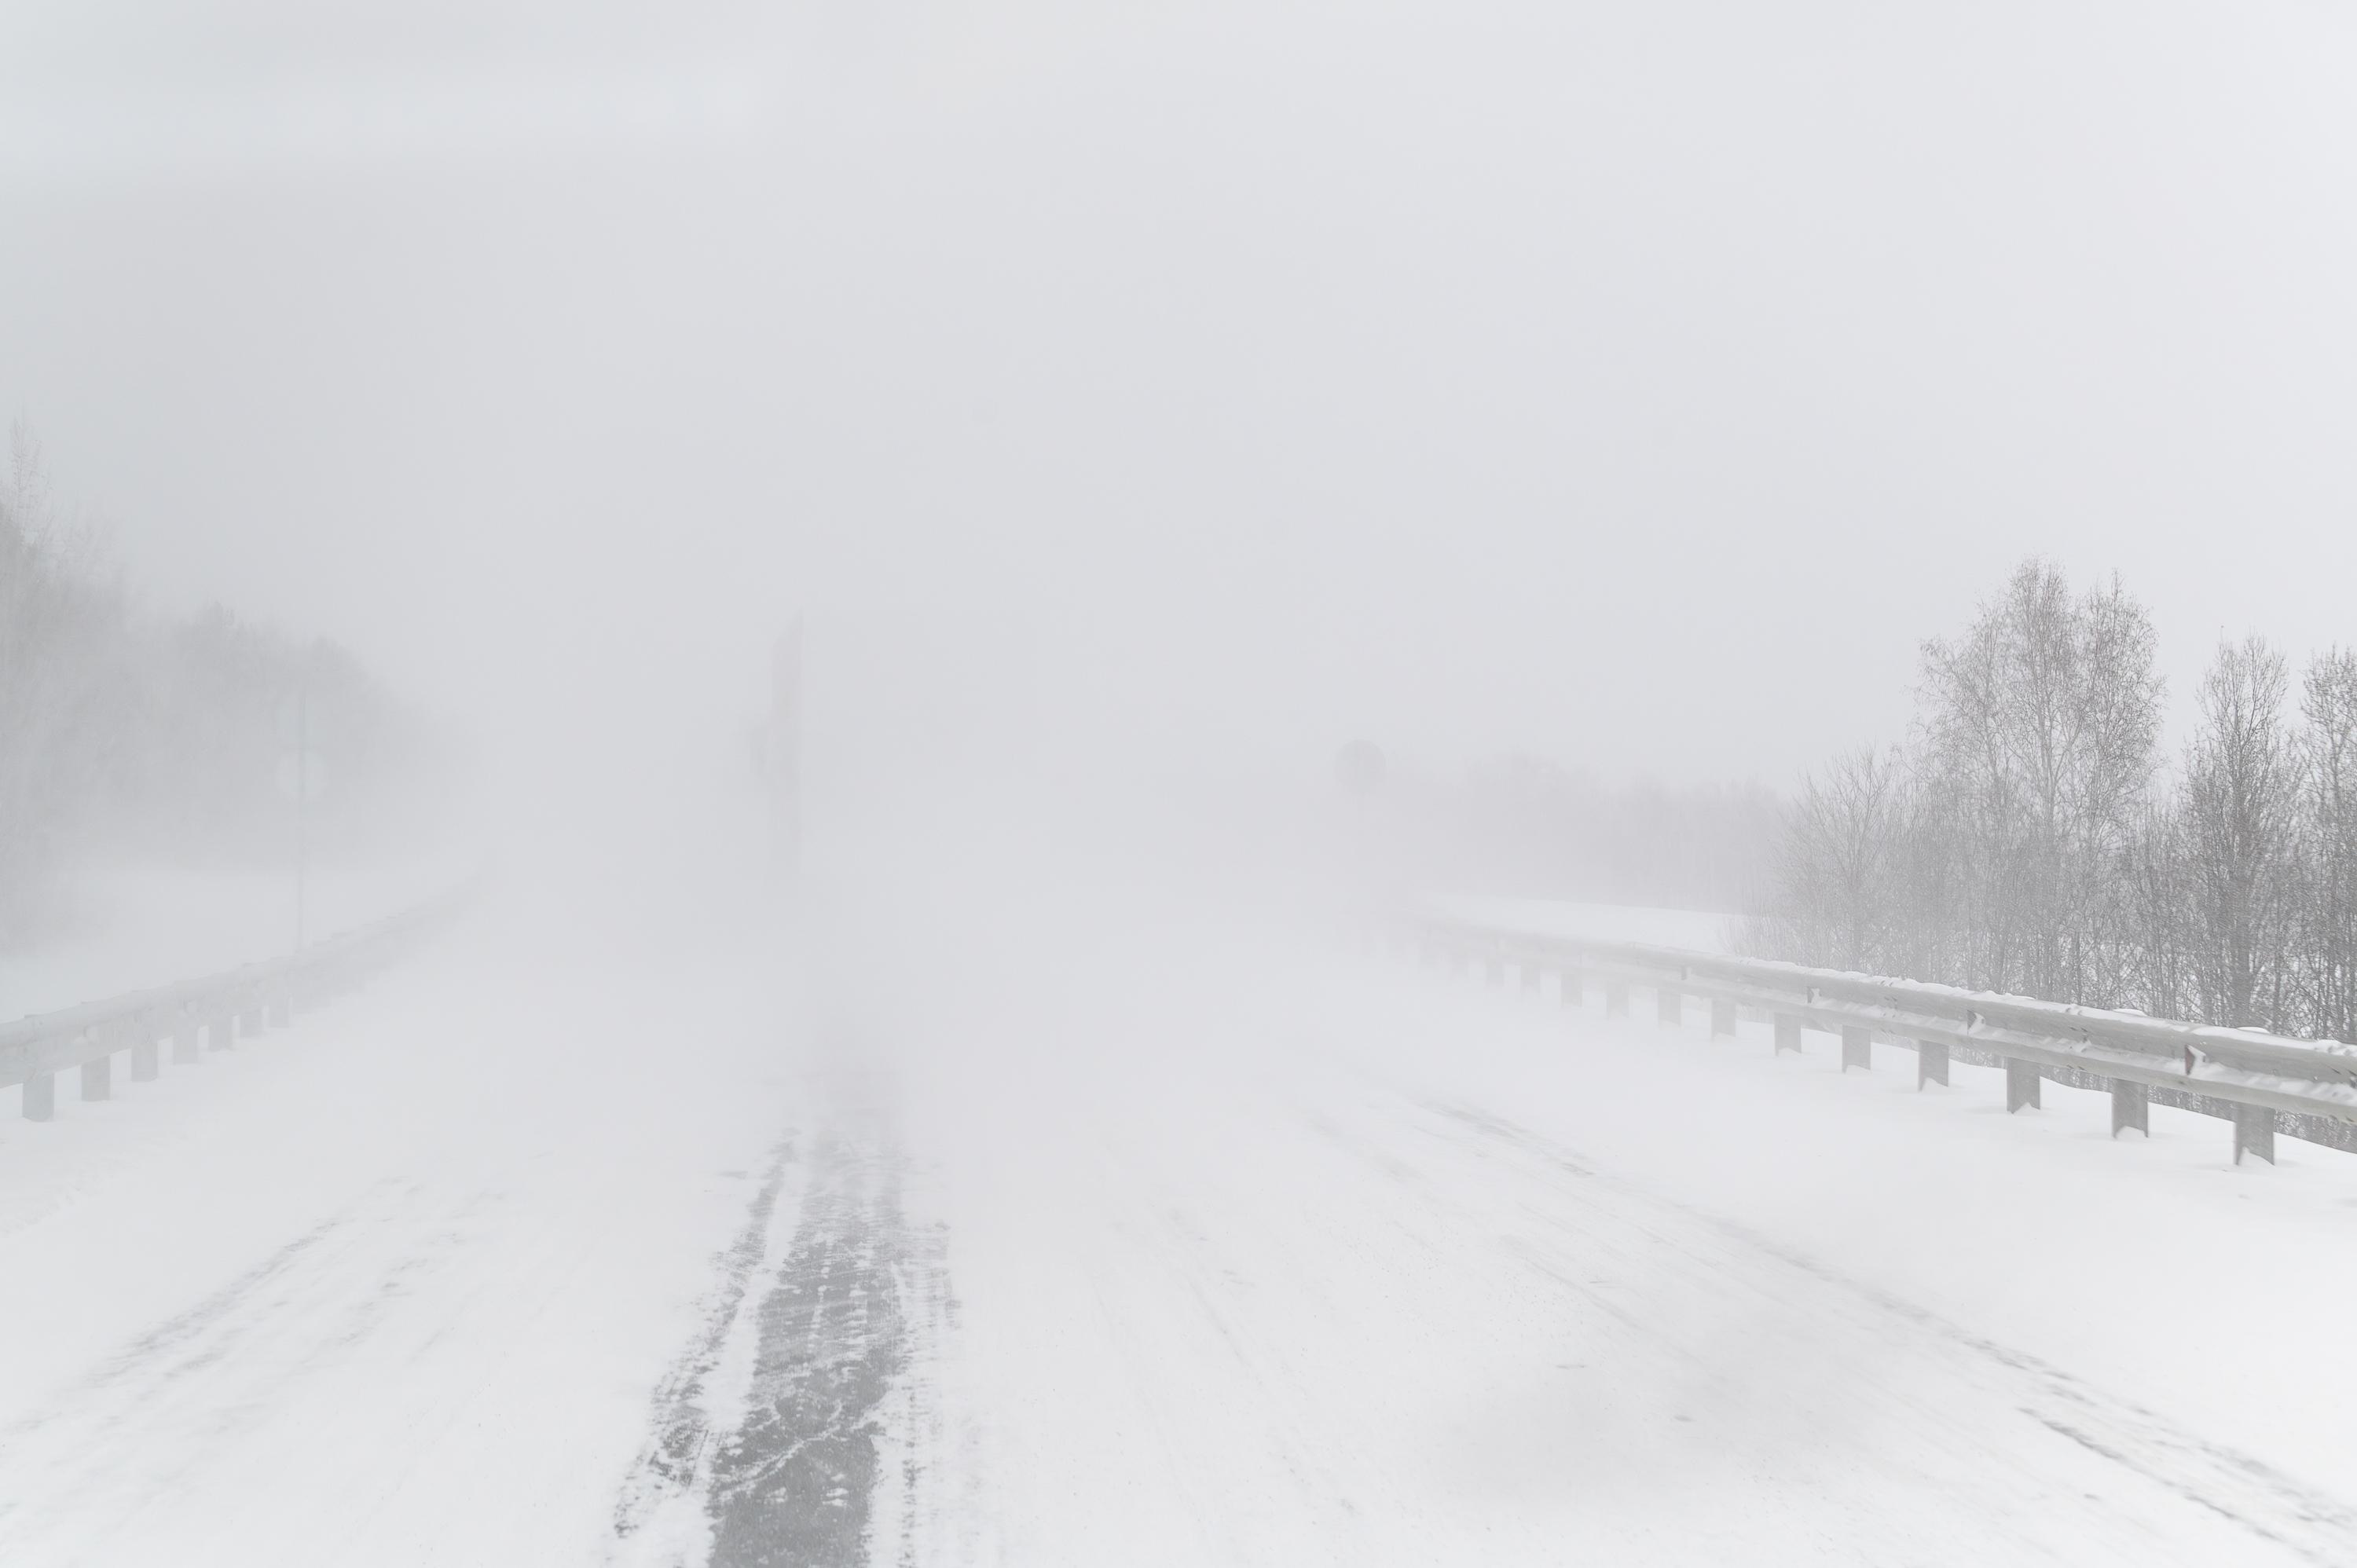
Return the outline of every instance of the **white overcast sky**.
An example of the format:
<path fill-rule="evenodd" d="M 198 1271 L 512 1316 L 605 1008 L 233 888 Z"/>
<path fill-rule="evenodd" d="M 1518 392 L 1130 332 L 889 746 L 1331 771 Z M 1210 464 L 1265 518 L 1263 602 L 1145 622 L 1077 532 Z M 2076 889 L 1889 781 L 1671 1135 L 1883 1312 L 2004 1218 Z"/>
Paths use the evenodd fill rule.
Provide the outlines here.
<path fill-rule="evenodd" d="M 2154 606 L 2179 703 L 2220 633 L 2268 632 L 2298 654 L 2357 632 L 2357 8 L 2333 3 L 1735 0 L 1211 0 L 1192 5 L 913 0 L 770 6 L 0 0 L 0 406 L 38 426 L 63 489 L 107 519 L 135 580 L 166 603 L 212 597 L 350 643 L 423 699 L 494 728 L 561 700 L 575 734 L 691 746 L 751 701 L 769 630 L 801 606 L 836 743 L 914 768 L 1050 746 L 1256 769 L 1312 770 L 1354 733 L 1446 766 L 1511 748 L 1679 779 L 1791 777 L 1832 749 L 1900 736 L 1920 639 L 1957 626 L 2021 554 L 2048 553 L 2081 578 L 2116 570 Z"/>

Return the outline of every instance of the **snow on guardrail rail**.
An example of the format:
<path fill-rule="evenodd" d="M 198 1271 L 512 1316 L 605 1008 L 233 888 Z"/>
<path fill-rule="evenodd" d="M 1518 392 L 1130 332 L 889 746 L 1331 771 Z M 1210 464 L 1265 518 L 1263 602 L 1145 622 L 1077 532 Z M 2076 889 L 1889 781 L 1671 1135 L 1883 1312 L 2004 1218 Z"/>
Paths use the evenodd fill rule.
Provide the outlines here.
<path fill-rule="evenodd" d="M 393 916 L 329 937 L 292 954 L 188 981 L 151 988 L 0 1024 L 0 1088 L 22 1084 L 23 1115 L 37 1122 L 54 1119 L 57 1072 L 80 1068 L 83 1100 L 111 1098 L 113 1057 L 127 1051 L 133 1081 L 153 1080 L 161 1073 L 160 1040 L 170 1039 L 174 1063 L 197 1062 L 202 1047 L 228 1048 L 240 1037 L 289 1023 L 297 1006 L 306 1010 L 350 989 L 409 951 L 462 910 L 479 885 L 473 881 Z"/>
<path fill-rule="evenodd" d="M 1951 1058 L 2006 1069 L 2008 1112 L 2038 1105 L 2041 1079 L 2111 1093 L 2113 1134 L 2130 1128 L 2148 1133 L 2148 1106 L 2156 1102 L 2231 1121 L 2237 1163 L 2246 1153 L 2273 1163 L 2276 1133 L 2357 1153 L 2357 1046 L 2153 1018 L 2147 1015 L 1677 948 L 1532 932 L 1448 917 L 1415 917 L 1386 925 L 1383 935 L 1420 962 L 1486 967 L 1491 984 L 1502 985 L 1510 967 L 1531 990 L 1551 973 L 1566 1004 L 1579 1004 L 1589 983 L 1602 985 L 1608 1015 L 1625 1015 L 1630 987 L 1652 991 L 1662 1023 L 1681 1024 L 1687 994 L 1710 1002 L 1713 1034 L 1732 1036 L 1739 1015 L 1772 1020 L 1776 1051 L 1799 1051 L 1803 1028 L 1820 1029 L 1841 1036 L 1844 1069 L 1870 1067 L 1870 1046 L 1877 1041 L 1916 1050 L 1919 1083 L 1946 1083 Z"/>

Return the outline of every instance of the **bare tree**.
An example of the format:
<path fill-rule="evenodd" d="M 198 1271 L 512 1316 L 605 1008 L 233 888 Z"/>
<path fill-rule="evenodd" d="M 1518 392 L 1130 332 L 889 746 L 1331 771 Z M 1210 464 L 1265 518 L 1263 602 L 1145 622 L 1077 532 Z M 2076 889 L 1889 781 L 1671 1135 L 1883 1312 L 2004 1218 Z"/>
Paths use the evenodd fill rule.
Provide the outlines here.
<path fill-rule="evenodd" d="M 2200 990 L 2194 976 L 2192 933 L 2185 893 L 2189 879 L 2185 819 L 2173 804 L 2148 802 L 2139 809 L 2136 826 L 2118 863 L 2123 919 L 2124 995 L 2143 1010 L 2163 1017 L 2190 1017 L 2199 1010 Z"/>
<path fill-rule="evenodd" d="M 2299 942 L 2309 1031 L 2319 1036 L 2357 1042 L 2357 650 L 2335 649 L 2313 659 L 2306 673 L 2302 699 L 2306 799 L 2304 859 L 2307 867 Z"/>
<path fill-rule="evenodd" d="M 1942 815 L 1954 827 L 1967 875 L 1957 888 L 1975 934 L 1963 979 L 1997 989 L 2025 989 L 2072 1001 L 2115 1001 L 2122 967 L 2115 961 L 2122 918 L 2117 868 L 2154 770 L 2163 684 L 2154 666 L 2155 639 L 2147 611 L 2117 582 L 2074 596 L 2056 567 L 2035 560 L 2023 563 L 1959 640 L 1928 642 L 1923 649 L 1924 745 L 1930 776 L 1947 798 Z"/>
<path fill-rule="evenodd" d="M 2330 650 L 2309 664 L 2295 725 L 2286 659 L 2259 638 L 2222 645 L 2198 692 L 2199 725 L 2166 789 L 2155 786 L 2161 686 L 2148 615 L 2116 582 L 2075 596 L 2050 564 L 2028 561 L 1958 638 L 1925 643 L 1915 742 L 1896 757 L 1848 756 L 1806 786 L 1782 832 L 1771 917 L 1753 923 L 1746 940 L 1781 956 L 2191 1018 L 2357 1040 L 2357 650 Z"/>
<path fill-rule="evenodd" d="M 1902 885 L 1910 799 L 1901 758 L 1861 749 L 1839 758 L 1821 775 L 1808 779 L 1790 811 L 1778 875 L 1777 908 L 1789 946 L 1813 961 L 1856 970 L 1874 967 L 1889 956 L 1897 890 Z"/>
<path fill-rule="evenodd" d="M 96 561 L 94 536 L 58 514 L 38 443 L 21 423 L 13 428 L 9 469 L 0 488 L 0 938 L 32 913 L 79 813 L 91 807 L 105 758 L 107 644 L 121 613 L 119 595 L 112 594 Z"/>
<path fill-rule="evenodd" d="M 2200 729 L 2187 753 L 2181 797 L 2187 852 L 2188 892 L 2195 945 L 2194 969 L 2207 1021 L 2230 1025 L 2281 1024 L 2286 1017 L 2287 953 L 2294 913 L 2302 766 L 2299 746 L 2284 716 L 2289 680 L 2285 658 L 2259 638 L 2222 644 L 2200 690 Z"/>

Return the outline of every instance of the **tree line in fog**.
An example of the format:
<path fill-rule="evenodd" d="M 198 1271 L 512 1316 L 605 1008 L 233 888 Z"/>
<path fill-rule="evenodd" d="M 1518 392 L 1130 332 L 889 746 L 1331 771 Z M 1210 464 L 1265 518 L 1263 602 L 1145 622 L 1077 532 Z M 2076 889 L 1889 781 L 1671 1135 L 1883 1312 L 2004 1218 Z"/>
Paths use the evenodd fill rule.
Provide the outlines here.
<path fill-rule="evenodd" d="M 2262 638 L 2222 642 L 2200 683 L 2192 738 L 2172 756 L 2160 744 L 2163 689 L 2148 612 L 2116 582 L 2075 591 L 2050 564 L 2026 562 L 1961 636 L 1923 646 L 1915 726 L 1905 746 L 1846 755 L 1806 781 L 1788 809 L 1751 944 L 1760 951 L 1806 962 L 2218 1024 L 2357 1042 L 2357 650 L 2329 650 L 2298 671 Z"/>
<path fill-rule="evenodd" d="M 1426 885 L 1489 893 L 1710 911 L 1740 911 L 1760 886 L 1780 822 L 1780 802 L 1758 783 L 1676 785 L 1648 778 L 1621 783 L 1539 757 L 1514 754 L 1489 761 L 1455 779 L 1407 778 L 1392 786 L 1395 822 L 1415 847 L 1420 877 Z"/>
<path fill-rule="evenodd" d="M 263 865 L 292 854 L 294 720 L 299 693 L 303 734 L 324 787 L 309 811 L 315 837 L 330 847 L 388 830 L 424 773 L 447 765 L 447 746 L 344 650 L 328 642 L 302 642 L 242 620 L 221 606 L 178 618 L 144 613 L 96 532 L 59 507 L 32 437 L 19 426 L 0 484 L 0 945 L 25 940 L 55 915 L 73 871 L 100 858 Z"/>

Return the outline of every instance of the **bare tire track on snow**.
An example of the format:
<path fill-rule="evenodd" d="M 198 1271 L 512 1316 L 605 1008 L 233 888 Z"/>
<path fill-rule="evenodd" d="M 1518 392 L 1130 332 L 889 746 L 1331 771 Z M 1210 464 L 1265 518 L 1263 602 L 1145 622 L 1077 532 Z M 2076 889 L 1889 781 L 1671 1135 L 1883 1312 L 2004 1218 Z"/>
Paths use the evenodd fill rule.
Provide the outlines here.
<path fill-rule="evenodd" d="M 802 1157 L 782 1146 L 749 1208 L 696 1336 L 659 1391 L 653 1433 L 626 1484 L 614 1519 L 619 1562 L 719 1568 L 848 1568 L 873 1561 L 919 1562 L 918 1546 L 940 1527 L 927 1469 L 942 1442 L 938 1412 L 920 1374 L 952 1314 L 941 1232 L 912 1226 L 902 1209 L 905 1161 L 874 1118 L 860 1116 L 803 1140 Z M 894 1540 L 877 1540 L 878 1516 L 888 1516 Z"/>

